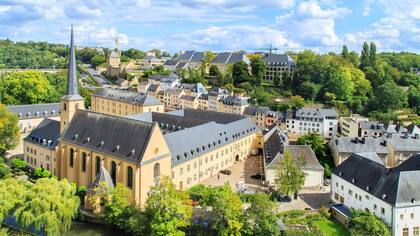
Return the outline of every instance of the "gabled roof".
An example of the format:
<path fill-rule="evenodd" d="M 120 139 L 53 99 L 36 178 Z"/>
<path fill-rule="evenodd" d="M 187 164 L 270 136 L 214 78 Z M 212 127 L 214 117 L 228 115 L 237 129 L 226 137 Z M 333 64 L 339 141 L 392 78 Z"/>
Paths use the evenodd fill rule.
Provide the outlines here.
<path fill-rule="evenodd" d="M 16 114 L 17 115 L 19 120 L 38 118 L 55 117 L 60 115 L 60 103 L 49 103 L 47 104 L 35 104 L 21 105 L 17 105 L 7 106 L 8 111 Z"/>
<path fill-rule="evenodd" d="M 92 182 L 87 191 L 90 192 L 92 191 L 99 186 L 102 182 L 106 183 L 107 189 L 109 192 L 115 187 L 113 183 L 112 179 L 109 173 L 103 165 L 103 163 L 101 163 L 101 166 L 99 172 L 96 176 L 94 181 Z"/>
<path fill-rule="evenodd" d="M 393 168 L 387 168 L 382 164 L 354 153 L 353 154 L 333 170 L 333 174 L 338 177 L 343 179 L 350 183 L 380 199 L 396 207 L 411 206 L 419 205 L 420 193 L 420 181 L 412 181 L 420 178 L 420 154 L 416 154 L 412 156 L 407 160 L 398 166 Z"/>
<path fill-rule="evenodd" d="M 269 168 L 275 168 L 276 164 L 284 158 L 284 153 L 287 151 L 294 160 L 298 160 L 298 158 L 303 158 L 303 166 L 301 166 L 302 169 L 311 170 L 322 170 L 324 169 L 320 164 L 314 152 L 310 146 L 308 145 L 288 145 L 284 146 L 284 152 L 281 154 L 276 156 L 274 160 L 266 167 Z"/>
<path fill-rule="evenodd" d="M 55 120 L 48 119 L 44 119 L 28 136 L 24 138 L 24 142 L 25 141 L 35 144 L 39 146 L 43 146 L 50 149 L 55 149 L 58 143 L 58 139 L 60 136 L 60 122 Z"/>
<path fill-rule="evenodd" d="M 176 115 L 188 118 L 204 121 L 210 122 L 213 121 L 217 123 L 223 124 L 227 124 L 245 118 L 244 116 L 234 114 L 219 112 L 206 110 L 192 109 L 186 109 L 182 110 L 177 110 L 176 112 L 170 113 Z"/>
<path fill-rule="evenodd" d="M 334 144 L 336 147 L 339 153 L 359 153 L 374 152 L 380 154 L 388 154 L 389 152 L 386 146 L 387 145 L 383 145 L 383 141 L 380 139 L 375 138 L 371 137 L 360 138 L 344 137 L 335 137 L 330 141 L 330 145 Z"/>
<path fill-rule="evenodd" d="M 198 98 L 197 97 L 189 95 L 182 95 L 180 98 L 180 99 L 190 101 L 194 101 Z"/>
<path fill-rule="evenodd" d="M 153 123 L 135 120 L 127 118 L 109 115 L 83 110 L 77 110 L 67 128 L 61 138 L 64 142 L 75 144 L 92 150 L 98 152 L 114 156 L 132 163 L 139 164 L 143 158 L 143 154 L 147 146 L 151 134 L 154 127 Z"/>
<path fill-rule="evenodd" d="M 269 53 L 265 53 L 262 59 L 264 61 L 268 64 L 281 64 L 279 63 L 285 64 L 291 66 L 296 66 L 296 62 L 288 55 L 286 54 L 279 54 Z"/>
<path fill-rule="evenodd" d="M 110 88 L 101 88 L 94 94 L 92 96 L 102 97 L 113 100 L 126 102 L 129 103 L 143 105 L 159 105 L 163 104 L 161 101 L 154 97 L 143 93 L 133 92 L 125 90 L 116 89 Z"/>
<path fill-rule="evenodd" d="M 335 109 L 329 108 L 331 109 L 324 109 L 306 108 L 302 108 L 298 110 L 297 110 L 294 115 L 296 117 L 305 117 L 320 118 L 333 117 L 338 118 L 338 115 Z"/>
<path fill-rule="evenodd" d="M 223 53 L 218 53 L 211 63 L 222 64 L 233 64 L 240 61 L 245 61 L 247 64 L 249 61 L 244 52 L 221 52 Z"/>
<path fill-rule="evenodd" d="M 228 95 L 230 96 L 225 96 L 225 97 L 221 99 L 223 103 L 223 104 L 228 105 L 234 105 L 243 106 L 248 105 L 248 98 L 244 97 L 232 96 Z"/>

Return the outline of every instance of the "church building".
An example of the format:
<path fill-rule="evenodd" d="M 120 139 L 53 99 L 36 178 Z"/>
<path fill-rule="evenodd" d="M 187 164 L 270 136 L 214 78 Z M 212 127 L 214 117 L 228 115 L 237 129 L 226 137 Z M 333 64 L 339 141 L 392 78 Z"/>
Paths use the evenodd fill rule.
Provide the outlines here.
<path fill-rule="evenodd" d="M 125 116 L 119 116 L 84 110 L 84 99 L 78 93 L 77 85 L 75 52 L 73 30 L 71 30 L 71 39 L 67 90 L 60 103 L 60 124 L 56 129 L 36 129 L 28 136 L 30 140 L 25 141 L 25 145 L 30 143 L 33 152 L 39 152 L 43 149 L 54 150 L 54 162 L 49 163 L 54 170 L 54 174 L 60 178 L 65 178 L 79 186 L 92 186 L 99 175 L 110 175 L 114 187 L 118 182 L 131 190 L 132 199 L 140 206 L 144 204 L 150 190 L 162 176 L 170 176 L 177 189 L 186 189 L 208 178 L 229 167 L 236 162 L 243 160 L 263 146 L 259 141 L 260 131 L 250 119 L 244 116 L 212 111 L 185 109 L 168 113 L 150 112 Z M 45 141 L 47 135 L 53 136 L 56 141 L 47 146 L 51 142 Z M 34 155 L 27 152 L 28 156 Z"/>

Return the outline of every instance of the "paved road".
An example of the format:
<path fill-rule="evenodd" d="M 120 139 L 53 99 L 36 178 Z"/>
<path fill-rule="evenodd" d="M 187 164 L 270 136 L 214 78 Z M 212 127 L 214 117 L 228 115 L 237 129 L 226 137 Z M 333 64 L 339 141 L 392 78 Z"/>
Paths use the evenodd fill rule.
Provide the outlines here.
<path fill-rule="evenodd" d="M 104 86 L 109 85 L 113 85 L 107 80 L 99 73 L 94 69 L 92 67 L 88 66 L 86 71 L 99 85 Z"/>

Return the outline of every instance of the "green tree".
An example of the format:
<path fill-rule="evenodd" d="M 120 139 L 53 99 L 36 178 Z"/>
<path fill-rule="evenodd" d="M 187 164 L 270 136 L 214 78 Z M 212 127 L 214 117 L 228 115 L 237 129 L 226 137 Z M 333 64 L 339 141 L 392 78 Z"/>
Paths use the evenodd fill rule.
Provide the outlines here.
<path fill-rule="evenodd" d="M 420 84 L 417 88 L 412 85 L 411 85 L 408 90 L 408 102 L 410 107 L 413 108 L 414 111 L 418 113 L 416 114 L 420 114 Z"/>
<path fill-rule="evenodd" d="M 43 168 L 39 168 L 39 167 L 34 170 L 33 177 L 36 179 L 44 178 L 48 178 L 52 176 L 50 172 L 50 171 L 47 170 Z"/>
<path fill-rule="evenodd" d="M 101 54 L 98 54 L 91 58 L 90 64 L 95 67 L 100 65 L 106 62 L 106 58 L 105 55 Z"/>
<path fill-rule="evenodd" d="M 304 97 L 303 99 L 301 96 L 297 95 L 295 96 L 291 96 L 290 99 L 291 107 L 293 110 L 297 110 L 303 107 L 305 103 Z"/>
<path fill-rule="evenodd" d="M 329 92 L 334 94 L 338 100 L 343 101 L 349 101 L 351 98 L 354 89 L 351 82 L 351 74 L 347 71 L 341 68 L 336 71 L 334 76 L 326 83 L 325 88 L 326 92 Z"/>
<path fill-rule="evenodd" d="M 244 213 L 242 209 L 242 203 L 238 195 L 233 192 L 228 184 L 224 185 L 225 186 L 209 187 L 202 201 L 204 205 L 212 207 L 212 217 L 215 221 L 213 225 L 212 224 L 213 229 L 217 231 L 219 235 L 240 235 L 243 225 L 243 221 Z"/>
<path fill-rule="evenodd" d="M 369 53 L 369 62 L 371 66 L 372 64 L 372 66 L 376 64 L 376 47 L 375 43 L 371 42 L 370 44 Z"/>
<path fill-rule="evenodd" d="M 354 67 L 358 67 L 359 65 L 359 56 L 355 51 L 351 51 L 348 56 L 348 60 Z"/>
<path fill-rule="evenodd" d="M 370 52 L 368 43 L 364 41 L 363 46 L 361 53 L 360 62 L 360 67 L 362 70 L 371 64 L 370 61 L 370 57 L 369 52 Z"/>
<path fill-rule="evenodd" d="M 138 50 L 139 49 L 130 48 L 130 49 L 123 51 L 122 50 L 122 55 L 124 55 L 132 59 L 139 60 L 137 59 L 141 59 L 145 57 L 145 52 Z"/>
<path fill-rule="evenodd" d="M 251 68 L 252 74 L 254 78 L 254 84 L 258 87 L 261 83 L 266 73 L 267 69 L 267 67 L 264 61 L 260 59 L 252 59 L 251 62 Z"/>
<path fill-rule="evenodd" d="M 76 216 L 80 201 L 76 195 L 76 187 L 65 180 L 58 181 L 56 178 L 43 178 L 36 181 L 36 183 L 32 185 L 27 185 L 25 195 L 21 198 L 21 202 L 17 203 L 13 214 L 20 226 L 25 228 L 33 226 L 38 230 L 44 230 L 47 235 L 61 235 L 70 228 L 72 221 Z"/>
<path fill-rule="evenodd" d="M 8 111 L 6 106 L 2 104 L 0 104 L 0 157 L 3 157 L 7 151 L 16 147 L 19 142 L 19 134 L 18 119 L 17 115 L 13 114 Z"/>
<path fill-rule="evenodd" d="M 161 55 L 161 50 L 157 49 L 154 49 L 150 50 L 150 52 L 154 52 L 156 57 L 159 57 L 160 59 Z"/>
<path fill-rule="evenodd" d="M 243 82 L 248 82 L 250 79 L 250 77 L 248 69 L 248 65 L 243 61 L 239 61 L 233 64 L 232 73 L 233 84 L 235 85 L 239 84 Z"/>
<path fill-rule="evenodd" d="M 273 82 L 276 88 L 279 88 L 281 84 L 281 79 L 278 71 L 275 71 L 274 73 Z"/>
<path fill-rule="evenodd" d="M 349 59 L 349 53 L 348 49 L 346 45 L 343 45 L 342 49 L 342 53 L 341 54 L 342 58 L 347 59 Z"/>
<path fill-rule="evenodd" d="M 300 86 L 301 95 L 306 99 L 309 100 L 314 100 L 316 97 L 321 87 L 314 83 L 309 81 L 304 81 Z"/>
<path fill-rule="evenodd" d="M 24 170 L 24 169 L 26 166 L 26 162 L 23 160 L 19 158 L 14 158 L 11 163 L 12 163 L 12 168 L 16 170 Z"/>
<path fill-rule="evenodd" d="M 298 157 L 295 159 L 285 150 L 283 158 L 277 163 L 275 171 L 276 171 L 276 175 L 275 186 L 277 191 L 282 194 L 289 196 L 293 193 L 297 193 L 303 185 L 305 180 L 305 173 L 301 170 L 301 166 L 303 163 L 302 157 Z"/>
<path fill-rule="evenodd" d="M 380 86 L 374 91 L 374 95 L 371 101 L 371 106 L 374 111 L 387 112 L 392 112 L 399 109 L 404 108 L 407 104 L 407 95 L 405 91 L 401 87 L 397 86 L 394 82 L 390 81 L 392 82 L 387 82 Z"/>
<path fill-rule="evenodd" d="M 116 187 L 111 192 L 110 200 L 105 203 L 105 209 L 106 219 L 108 223 L 113 224 L 120 228 L 124 228 L 126 224 L 127 215 L 126 214 L 127 209 L 130 205 L 130 200 L 131 202 L 130 195 L 131 195 L 130 190 L 120 183 L 118 183 Z"/>
<path fill-rule="evenodd" d="M 4 162 L 4 160 L 1 156 L 0 159 L 0 180 L 3 179 L 8 178 L 10 173 L 10 169 Z M 1 215 L 1 211 L 0 213 Z M 1 218 L 0 220 L 1 222 Z"/>
<path fill-rule="evenodd" d="M 257 87 L 254 91 L 251 97 L 254 100 L 260 105 L 265 106 L 267 106 L 270 102 L 272 95 L 269 93 L 265 91 L 263 87 Z"/>
<path fill-rule="evenodd" d="M 367 235 L 376 236 L 391 236 L 389 229 L 385 223 L 380 219 L 373 214 L 369 212 L 361 210 L 353 210 L 349 225 L 351 236 L 363 236 Z"/>
<path fill-rule="evenodd" d="M 2 103 L 7 104 L 13 104 L 17 105 L 22 104 L 47 103 L 54 101 L 50 94 L 54 94 L 54 88 L 50 85 L 48 81 L 42 72 L 31 71 L 22 72 L 12 73 L 5 76 L 0 81 L 0 98 Z"/>
<path fill-rule="evenodd" d="M 26 183 L 17 179 L 11 178 L 7 178 L 9 179 L 0 180 L 0 222 L 3 222 L 4 218 L 9 216 L 13 214 L 13 211 L 17 206 L 22 204 L 28 191 L 27 188 Z"/>
<path fill-rule="evenodd" d="M 275 210 L 276 204 L 270 200 L 269 196 L 263 193 L 258 193 L 251 195 L 249 208 L 246 210 L 245 217 L 247 220 L 247 224 L 245 224 L 245 229 L 248 229 L 245 234 L 249 235 L 264 236 L 272 236 L 280 235 L 280 232 L 277 221 L 278 221 L 278 217 Z"/>
<path fill-rule="evenodd" d="M 146 202 L 144 213 L 148 219 L 150 231 L 152 235 L 184 235 L 183 230 L 190 225 L 192 214 L 192 204 L 187 192 L 176 190 L 171 180 L 167 177 L 163 177 L 156 186 L 152 187 L 150 191 L 151 193 Z"/>

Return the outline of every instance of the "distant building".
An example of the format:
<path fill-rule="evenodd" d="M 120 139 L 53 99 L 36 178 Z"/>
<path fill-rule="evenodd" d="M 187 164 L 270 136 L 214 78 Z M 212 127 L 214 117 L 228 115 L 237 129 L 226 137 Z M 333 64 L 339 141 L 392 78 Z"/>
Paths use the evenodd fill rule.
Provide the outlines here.
<path fill-rule="evenodd" d="M 349 137 L 360 137 L 360 123 L 365 121 L 369 121 L 369 119 L 365 117 L 363 117 L 357 114 L 354 114 L 349 117 L 340 117 L 339 122 L 340 133 L 344 136 Z"/>
<path fill-rule="evenodd" d="M 121 66 L 120 68 L 121 62 L 121 52 L 117 49 L 116 49 L 112 51 L 111 52 L 107 59 L 107 75 L 113 77 L 118 77 L 120 76 Z"/>
<path fill-rule="evenodd" d="M 177 57 L 173 59 L 169 60 L 168 60 L 163 64 L 164 68 L 165 68 L 173 72 L 179 73 L 182 69 L 197 69 L 201 67 L 202 63 L 204 60 L 204 53 L 202 52 L 190 51 L 186 51 L 182 53 Z"/>
<path fill-rule="evenodd" d="M 102 88 L 95 93 L 91 95 L 91 110 L 97 112 L 119 116 L 125 116 L 138 113 L 151 112 L 164 112 L 164 104 L 154 97 L 150 95 L 124 90 L 115 89 L 109 88 Z"/>
<path fill-rule="evenodd" d="M 272 111 L 267 107 L 258 107 L 248 106 L 250 107 L 246 107 L 243 113 L 245 115 L 251 118 L 258 127 L 263 130 L 264 129 L 269 127 L 278 122 L 281 117 L 281 114 L 277 112 Z"/>
<path fill-rule="evenodd" d="M 225 89 L 217 87 L 214 87 L 209 91 L 208 96 L 208 109 L 210 110 L 217 111 L 218 103 L 219 100 L 224 97 L 228 95 L 229 95 L 229 93 L 227 89 Z"/>
<path fill-rule="evenodd" d="M 237 62 L 242 61 L 249 65 L 250 61 L 247 57 L 245 52 L 223 52 L 221 53 L 217 53 L 215 58 L 210 62 L 210 65 L 216 65 L 224 75 L 227 71 L 227 67 L 228 65 L 232 65 Z"/>
<path fill-rule="evenodd" d="M 242 97 L 238 96 L 229 95 L 219 99 L 218 102 L 217 111 L 222 112 L 234 114 L 242 115 L 245 109 L 245 108 L 249 106 L 248 99 L 250 98 L 246 97 Z"/>
<path fill-rule="evenodd" d="M 369 137 L 355 138 L 346 137 L 334 138 L 329 142 L 329 146 L 336 165 L 340 164 L 353 153 L 357 153 L 374 152 L 378 154 L 384 164 L 391 167 L 399 164 L 404 161 L 410 156 L 416 153 L 420 153 L 420 135 L 410 135 L 406 133 L 404 134 L 392 134 L 386 135 L 380 138 Z"/>
<path fill-rule="evenodd" d="M 263 56 L 262 60 L 266 63 L 267 69 L 266 75 L 264 77 L 265 80 L 273 81 L 275 73 L 275 72 L 279 72 L 280 79 L 284 78 L 287 74 L 292 75 L 294 72 L 296 67 L 296 63 L 288 54 L 284 54 L 265 53 Z"/>
<path fill-rule="evenodd" d="M 38 168 L 43 168 L 49 171 L 56 176 L 56 150 L 58 142 L 58 138 L 60 137 L 60 121 L 49 119 L 47 118 L 42 120 L 42 121 L 28 136 L 24 138 L 24 153 L 23 158 L 26 162 L 27 166 L 33 169 Z"/>
<path fill-rule="evenodd" d="M 278 164 L 284 157 L 284 153 L 287 152 L 294 159 L 303 158 L 303 166 L 301 166 L 302 171 L 306 174 L 303 187 L 308 188 L 319 188 L 323 186 L 324 170 L 318 161 L 313 150 L 307 145 L 289 145 L 287 135 L 278 126 L 274 126 L 264 134 L 264 147 L 263 151 L 266 183 L 269 186 L 274 186 L 277 178 L 276 175 L 276 169 Z"/>
<path fill-rule="evenodd" d="M 139 65 L 139 69 L 143 70 L 147 70 L 152 69 L 158 66 L 163 66 L 166 60 L 165 58 L 159 58 L 155 56 L 150 56 L 146 55 L 142 60 L 141 58 Z"/>
<path fill-rule="evenodd" d="M 302 134 L 315 133 L 320 134 L 324 138 L 330 139 L 337 135 L 338 129 L 338 116 L 337 112 L 333 109 L 321 109 L 303 108 L 296 111 L 288 110 L 286 113 L 286 128 L 287 132 L 304 135 Z"/>
<path fill-rule="evenodd" d="M 171 75 L 167 76 L 161 75 L 152 75 L 148 80 L 149 83 L 159 84 L 162 90 L 166 91 L 165 90 L 174 88 L 180 85 L 180 80 L 178 76 L 176 75 Z"/>
<path fill-rule="evenodd" d="M 391 229 L 392 235 L 419 235 L 420 229 L 420 187 L 420 154 L 415 154 L 405 161 L 396 167 L 390 168 L 385 167 L 380 159 L 374 153 L 366 154 L 360 154 L 354 153 L 334 170 L 332 174 L 331 193 L 331 201 L 338 205 L 332 205 L 332 215 L 341 218 L 348 222 L 350 215 L 350 208 L 361 210 L 367 210 L 383 220 Z"/>
<path fill-rule="evenodd" d="M 401 134 L 407 132 L 407 131 L 402 125 L 386 124 L 381 123 L 377 121 L 364 121 L 360 122 L 360 136 L 363 137 L 382 137 L 383 135 L 390 134 Z"/>
<path fill-rule="evenodd" d="M 18 116 L 18 125 L 21 133 L 25 133 L 29 132 L 36 128 L 40 124 L 44 118 L 47 118 L 55 120 L 60 120 L 60 103 L 50 103 L 48 104 L 37 104 L 19 105 L 15 105 L 7 106 L 8 111 L 13 113 Z"/>

